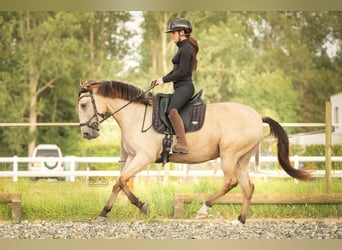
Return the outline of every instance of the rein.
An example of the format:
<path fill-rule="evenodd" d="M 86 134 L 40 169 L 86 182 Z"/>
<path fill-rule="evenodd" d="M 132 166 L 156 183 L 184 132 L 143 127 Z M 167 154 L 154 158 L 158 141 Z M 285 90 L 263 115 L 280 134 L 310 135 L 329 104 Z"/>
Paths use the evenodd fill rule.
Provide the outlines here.
<path fill-rule="evenodd" d="M 81 96 L 78 100 L 78 103 L 82 98 L 86 97 L 90 97 L 94 112 L 94 114 L 88 121 L 81 123 L 80 122 L 80 127 L 85 126 L 86 126 L 97 131 L 99 131 L 99 125 L 103 122 L 117 113 L 122 110 L 130 104 L 134 102 L 139 98 L 145 94 L 153 89 L 153 88 L 158 85 L 153 85 L 146 90 L 142 93 L 131 100 L 127 103 L 112 113 L 107 114 L 99 113 L 97 109 L 94 97 L 92 90 L 88 89 L 89 95 L 85 95 Z M 145 109 L 143 122 L 142 127 L 142 132 L 145 132 L 149 130 L 152 126 L 152 124 L 149 128 L 145 129 L 144 128 L 147 110 L 147 105 L 145 105 Z M 100 121 L 98 117 L 99 115 L 102 119 Z M 94 122 L 90 122 L 94 119 L 92 118 L 96 118 Z"/>

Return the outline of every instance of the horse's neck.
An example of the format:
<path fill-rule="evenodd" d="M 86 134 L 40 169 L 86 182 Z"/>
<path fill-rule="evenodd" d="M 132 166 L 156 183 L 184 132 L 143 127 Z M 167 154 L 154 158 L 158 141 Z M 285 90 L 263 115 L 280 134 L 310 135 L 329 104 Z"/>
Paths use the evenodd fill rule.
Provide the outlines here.
<path fill-rule="evenodd" d="M 147 105 L 147 110 L 145 105 L 137 103 L 131 103 L 127 105 L 128 101 L 119 99 L 117 100 L 113 100 L 108 103 L 108 111 L 111 113 L 115 113 L 112 118 L 114 118 L 123 132 L 126 129 L 130 129 L 135 126 L 141 127 L 144 121 L 147 127 L 151 125 L 152 119 L 152 107 Z M 146 116 L 145 113 L 145 108 L 146 110 Z"/>

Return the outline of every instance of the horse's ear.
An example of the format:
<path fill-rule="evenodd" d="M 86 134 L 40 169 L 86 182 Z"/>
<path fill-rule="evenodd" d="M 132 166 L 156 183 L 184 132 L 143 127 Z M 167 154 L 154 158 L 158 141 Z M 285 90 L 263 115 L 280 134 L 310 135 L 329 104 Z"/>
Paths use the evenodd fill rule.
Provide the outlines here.
<path fill-rule="evenodd" d="M 85 88 L 86 86 L 85 87 L 85 83 L 81 78 L 80 80 L 80 86 L 81 88 Z"/>

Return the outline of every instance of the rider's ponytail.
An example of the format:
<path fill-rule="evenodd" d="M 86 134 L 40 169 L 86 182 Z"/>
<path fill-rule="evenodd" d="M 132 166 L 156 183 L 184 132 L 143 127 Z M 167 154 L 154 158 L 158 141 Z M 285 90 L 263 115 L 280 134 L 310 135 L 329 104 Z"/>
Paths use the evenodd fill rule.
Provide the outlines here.
<path fill-rule="evenodd" d="M 188 37 L 189 41 L 194 48 L 195 50 L 195 62 L 194 66 L 193 71 L 196 71 L 198 62 L 197 55 L 199 50 L 199 46 L 197 40 L 191 36 Z"/>

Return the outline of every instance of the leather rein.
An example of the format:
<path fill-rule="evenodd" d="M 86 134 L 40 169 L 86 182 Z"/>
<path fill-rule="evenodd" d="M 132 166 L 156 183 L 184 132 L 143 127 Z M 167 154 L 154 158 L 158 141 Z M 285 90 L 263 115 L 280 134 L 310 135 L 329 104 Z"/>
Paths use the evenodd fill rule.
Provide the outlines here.
<path fill-rule="evenodd" d="M 99 125 L 103 122 L 117 113 L 132 103 L 145 94 L 153 89 L 156 85 L 153 85 L 150 87 L 141 94 L 136 97 L 112 113 L 108 113 L 104 114 L 97 111 L 97 109 L 93 92 L 91 89 L 87 89 L 83 88 L 84 91 L 89 93 L 90 94 L 80 96 L 78 99 L 78 103 L 82 98 L 89 97 L 90 97 L 94 113 L 94 115 L 88 119 L 88 121 L 79 124 L 80 127 L 85 126 L 86 126 L 97 131 L 99 131 Z M 152 124 L 149 128 L 145 129 L 144 128 L 145 122 L 147 109 L 147 105 L 145 105 L 145 110 L 143 122 L 142 127 L 142 132 L 145 132 L 149 130 L 152 126 Z M 98 116 L 102 118 L 100 121 Z M 92 122 L 92 121 L 95 117 L 95 121 Z"/>

